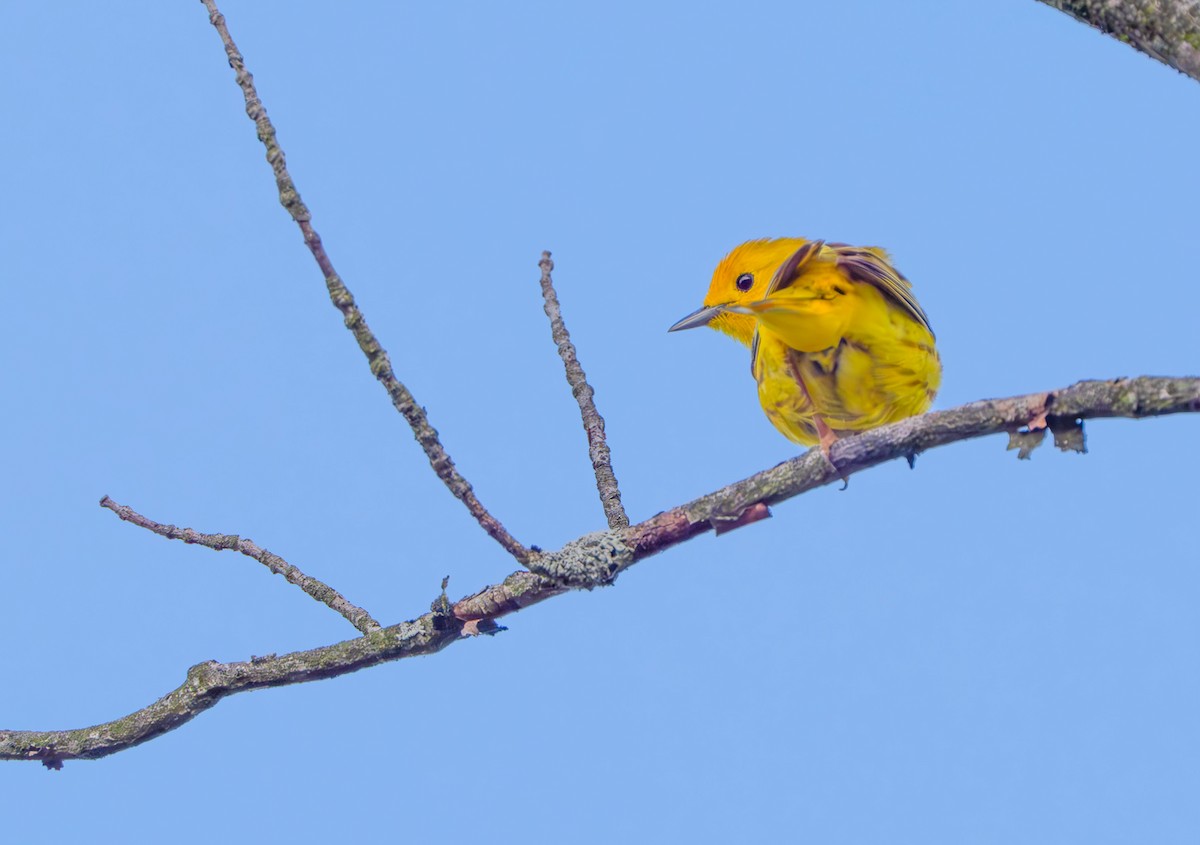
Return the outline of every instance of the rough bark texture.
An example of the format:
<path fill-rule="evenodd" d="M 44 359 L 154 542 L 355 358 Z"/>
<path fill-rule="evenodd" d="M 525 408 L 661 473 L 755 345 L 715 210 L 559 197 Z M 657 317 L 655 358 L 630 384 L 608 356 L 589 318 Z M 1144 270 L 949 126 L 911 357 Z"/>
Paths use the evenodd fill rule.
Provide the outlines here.
<path fill-rule="evenodd" d="M 519 562 L 524 562 L 529 553 L 482 504 L 468 481 L 458 470 L 431 423 L 425 410 L 396 375 L 387 352 L 369 327 L 350 290 L 335 269 L 287 167 L 285 154 L 277 139 L 276 131 L 257 93 L 252 74 L 247 70 L 243 57 L 231 37 L 224 17 L 217 8 L 214 0 L 200 0 L 208 11 L 210 22 L 219 34 L 229 62 L 244 97 L 246 113 L 255 124 L 258 138 L 263 144 L 275 177 L 280 203 L 296 223 L 325 280 L 331 302 L 342 314 L 344 323 L 367 359 L 370 370 L 387 392 L 396 410 L 403 416 L 426 455 L 434 471 L 453 495 L 462 502 L 479 525 Z"/>
<path fill-rule="evenodd" d="M 573 589 L 608 585 L 633 564 L 710 530 L 720 534 L 770 517 L 770 505 L 882 463 L 960 440 L 1008 432 L 1010 444 L 1025 459 L 1041 444 L 1048 429 L 1061 449 L 1084 452 L 1082 420 L 1103 417 L 1140 417 L 1200 411 L 1200 378 L 1141 378 L 1082 382 L 1062 390 L 980 402 L 913 418 L 835 442 L 827 458 L 817 449 L 629 527 L 604 439 L 603 423 L 562 321 L 550 275 L 550 255 L 543 255 L 542 282 L 553 333 L 581 411 L 609 529 L 584 536 L 551 553 L 524 547 L 483 507 L 442 446 L 421 407 L 394 374 L 388 358 L 327 255 L 288 171 L 272 125 L 214 0 L 202 0 L 221 38 L 276 177 L 280 201 L 296 222 L 325 279 L 332 300 L 398 410 L 405 417 L 439 477 L 493 538 L 527 568 L 452 605 L 443 591 L 427 614 L 383 629 L 365 610 L 349 603 L 336 591 L 250 541 L 235 535 L 207 534 L 157 523 L 106 498 L 101 502 L 127 521 L 168 538 L 241 553 L 257 560 L 339 613 L 363 632 L 362 637 L 313 650 L 226 664 L 209 661 L 190 668 L 182 685 L 157 701 L 121 719 L 72 731 L 0 731 L 0 759 L 39 760 L 49 768 L 61 768 L 63 760 L 105 757 L 173 730 L 231 694 L 333 677 L 393 660 L 432 653 L 465 636 L 502 630 L 495 620 Z M 1041 0 L 1124 40 L 1199 80 L 1197 8 L 1200 1 L 1053 2 Z"/>
<path fill-rule="evenodd" d="M 1003 399 L 985 400 L 910 419 L 838 441 L 831 449 L 832 466 L 817 449 L 630 527 L 585 535 L 555 552 L 534 555 L 531 567 L 452 605 L 444 595 L 434 602 L 433 610 L 419 618 L 320 649 L 227 664 L 205 662 L 191 668 L 181 686 L 153 704 L 126 717 L 89 728 L 58 731 L 0 731 L 0 759 L 40 761 L 57 769 L 65 759 L 105 757 L 177 728 L 230 694 L 338 676 L 393 660 L 436 652 L 465 635 L 498 631 L 494 620 L 575 588 L 589 588 L 612 583 L 622 570 L 704 532 L 748 525 L 769 515 L 768 506 L 876 465 L 950 443 L 991 434 L 1051 430 L 1059 447 L 1079 451 L 1083 441 L 1077 436 L 1082 419 L 1112 417 L 1135 418 L 1200 411 L 1200 378 L 1145 378 L 1085 381 L 1061 390 Z"/>
<path fill-rule="evenodd" d="M 160 524 L 124 505 L 120 505 L 105 495 L 100 502 L 101 506 L 111 510 L 124 520 L 166 538 L 204 546 L 211 549 L 237 551 L 263 564 L 274 574 L 280 575 L 313 598 L 337 612 L 364 634 L 372 633 L 382 627 L 367 611 L 351 603 L 337 591 L 317 579 L 307 575 L 278 555 L 260 547 L 251 540 L 237 535 L 200 533 L 193 529 Z"/>
<path fill-rule="evenodd" d="M 587 380 L 561 314 L 561 309 L 552 280 L 553 263 L 550 251 L 544 251 L 539 263 L 545 312 L 551 323 L 552 336 L 564 365 L 567 380 L 578 403 L 589 446 L 589 456 L 592 462 L 597 488 L 609 527 L 614 529 L 628 526 L 629 521 L 622 504 L 620 491 L 611 463 L 611 453 L 606 441 L 604 421 L 594 402 L 594 390 Z"/>
<path fill-rule="evenodd" d="M 1200 0 L 1038 0 L 1100 30 L 1200 82 Z"/>
<path fill-rule="evenodd" d="M 152 704 L 125 717 L 87 728 L 56 731 L 0 731 L 0 759 L 41 761 L 47 768 L 59 769 L 66 759 L 92 759 L 107 756 L 145 742 L 183 725 L 228 695 L 255 689 L 274 687 L 337 676 L 392 660 L 436 652 L 459 637 L 461 624 L 444 613 L 429 613 L 415 621 L 381 629 L 360 638 L 316 649 L 279 656 L 252 657 L 249 661 L 232 663 L 204 662 L 190 668 L 182 685 Z"/>

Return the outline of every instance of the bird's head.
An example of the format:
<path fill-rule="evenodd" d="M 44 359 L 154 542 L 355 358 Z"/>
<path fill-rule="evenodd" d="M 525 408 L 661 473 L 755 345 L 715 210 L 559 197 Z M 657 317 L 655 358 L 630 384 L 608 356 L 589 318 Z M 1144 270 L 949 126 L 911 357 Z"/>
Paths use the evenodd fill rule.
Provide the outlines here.
<path fill-rule="evenodd" d="M 752 240 L 737 246 L 724 257 L 716 268 L 701 308 L 674 324 L 668 331 L 676 331 L 706 325 L 729 335 L 746 345 L 750 345 L 757 321 L 753 314 L 732 312 L 730 308 L 763 299 L 776 270 L 807 241 L 801 238 L 782 238 Z"/>

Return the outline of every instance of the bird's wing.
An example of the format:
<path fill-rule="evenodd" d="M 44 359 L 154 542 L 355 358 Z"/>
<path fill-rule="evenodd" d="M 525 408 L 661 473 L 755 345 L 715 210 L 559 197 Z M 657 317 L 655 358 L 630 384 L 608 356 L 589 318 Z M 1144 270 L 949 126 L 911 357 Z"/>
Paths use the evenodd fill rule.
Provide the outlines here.
<path fill-rule="evenodd" d="M 933 335 L 927 316 L 911 292 L 911 283 L 889 263 L 885 251 L 874 247 L 855 247 L 843 244 L 829 244 L 830 248 L 836 253 L 838 266 L 853 281 L 871 284 L 897 303 L 918 323 Z"/>
<path fill-rule="evenodd" d="M 764 299 L 779 291 L 791 286 L 799 279 L 815 257 L 820 253 L 824 245 L 824 240 L 814 240 L 806 243 L 795 251 L 786 261 L 781 264 L 772 278 L 767 288 Z"/>
<path fill-rule="evenodd" d="M 873 247 L 857 247 L 841 243 L 827 243 L 817 240 L 806 243 L 798 249 L 778 268 L 769 285 L 764 299 L 795 284 L 809 270 L 813 268 L 815 261 L 832 259 L 851 281 L 871 284 L 899 305 L 917 322 L 932 334 L 927 316 L 911 292 L 911 285 L 905 277 L 891 265 L 884 250 Z"/>

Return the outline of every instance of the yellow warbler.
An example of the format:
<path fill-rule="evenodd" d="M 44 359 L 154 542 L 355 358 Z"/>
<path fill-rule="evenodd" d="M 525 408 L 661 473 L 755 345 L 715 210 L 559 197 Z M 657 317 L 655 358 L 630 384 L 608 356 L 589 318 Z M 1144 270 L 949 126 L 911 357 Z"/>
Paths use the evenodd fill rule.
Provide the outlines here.
<path fill-rule="evenodd" d="M 826 456 L 838 435 L 865 430 L 924 412 L 930 405 L 940 384 L 941 365 L 927 317 L 911 293 L 911 283 L 892 266 L 884 249 L 794 238 L 752 240 L 733 249 L 716 268 L 702 308 L 671 326 L 669 332 L 708 324 L 751 347 L 751 371 L 758 384 L 758 396 L 766 416 L 787 438 L 805 445 L 819 444 Z"/>

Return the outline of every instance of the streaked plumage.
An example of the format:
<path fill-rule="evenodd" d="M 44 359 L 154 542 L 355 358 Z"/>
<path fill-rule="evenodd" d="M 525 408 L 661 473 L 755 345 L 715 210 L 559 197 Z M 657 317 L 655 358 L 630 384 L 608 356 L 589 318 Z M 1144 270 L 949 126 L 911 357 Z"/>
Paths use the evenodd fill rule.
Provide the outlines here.
<path fill-rule="evenodd" d="M 884 249 L 793 238 L 748 241 L 732 250 L 717 266 L 702 308 L 672 326 L 671 331 L 707 324 L 751 346 L 751 371 L 758 384 L 759 400 L 770 421 L 789 439 L 805 445 L 821 444 L 825 453 L 837 436 L 884 425 L 928 410 L 940 384 L 941 366 L 929 320 L 911 292 L 911 285 L 892 265 Z"/>

